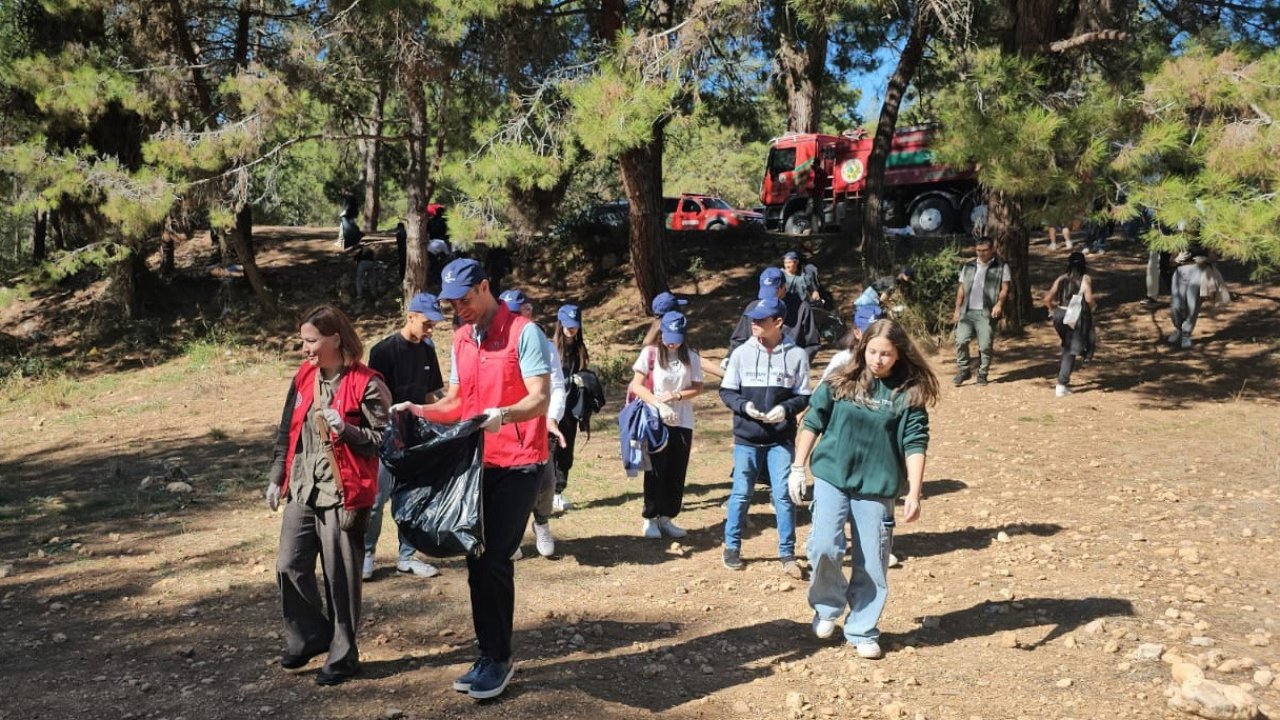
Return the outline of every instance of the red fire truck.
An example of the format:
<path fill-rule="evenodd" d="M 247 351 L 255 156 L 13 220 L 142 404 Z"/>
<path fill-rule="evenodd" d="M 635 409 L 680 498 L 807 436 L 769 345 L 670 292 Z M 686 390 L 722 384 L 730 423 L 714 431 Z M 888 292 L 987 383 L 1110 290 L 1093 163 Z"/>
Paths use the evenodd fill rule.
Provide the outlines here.
<path fill-rule="evenodd" d="M 767 229 L 793 235 L 834 230 L 856 223 L 866 183 L 866 167 L 873 140 L 859 130 L 839 136 L 816 134 L 788 134 L 771 142 L 766 171 L 762 184 L 761 195 Z M 894 136 L 886 165 L 884 192 L 887 225 L 894 226 L 909 223 L 915 235 L 965 231 L 970 228 L 978 202 L 976 175 L 973 167 L 958 170 L 933 163 L 929 146 L 936 127 L 918 126 L 899 129 Z"/>

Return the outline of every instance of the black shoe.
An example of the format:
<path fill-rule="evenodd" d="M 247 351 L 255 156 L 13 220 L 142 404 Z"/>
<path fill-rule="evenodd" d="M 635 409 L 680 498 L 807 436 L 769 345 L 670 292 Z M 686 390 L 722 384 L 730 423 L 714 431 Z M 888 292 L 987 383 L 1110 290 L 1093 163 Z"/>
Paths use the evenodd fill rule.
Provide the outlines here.
<path fill-rule="evenodd" d="M 326 651 L 318 651 L 320 652 L 299 654 L 298 655 L 286 654 L 282 656 L 279 663 L 282 668 L 291 670 L 301 668 L 307 665 L 311 660 Z"/>
<path fill-rule="evenodd" d="M 984 386 L 988 385 L 988 380 L 987 375 L 979 374 L 976 379 L 975 384 L 978 386 Z"/>
<path fill-rule="evenodd" d="M 970 373 L 968 370 L 964 370 L 957 373 L 953 380 L 953 384 L 957 387 L 961 385 L 970 378 Z"/>
<path fill-rule="evenodd" d="M 335 686 L 341 684 L 354 677 L 358 672 L 358 668 L 349 672 L 344 673 L 328 672 L 322 669 L 315 677 L 315 683 L 320 686 Z"/>
<path fill-rule="evenodd" d="M 725 548 L 723 552 L 723 563 L 726 568 L 737 571 L 744 569 L 744 564 L 742 560 L 738 549 Z"/>

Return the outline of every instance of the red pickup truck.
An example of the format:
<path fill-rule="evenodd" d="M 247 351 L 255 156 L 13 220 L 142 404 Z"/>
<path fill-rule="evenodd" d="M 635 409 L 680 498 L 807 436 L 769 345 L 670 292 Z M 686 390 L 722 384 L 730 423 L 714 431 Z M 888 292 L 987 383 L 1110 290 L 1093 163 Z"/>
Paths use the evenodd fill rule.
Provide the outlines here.
<path fill-rule="evenodd" d="M 681 196 L 664 198 L 664 211 L 666 218 L 666 228 L 675 231 L 717 231 L 742 228 L 757 223 L 763 223 L 764 217 L 761 213 L 736 209 L 719 197 L 697 194 L 682 194 Z"/>

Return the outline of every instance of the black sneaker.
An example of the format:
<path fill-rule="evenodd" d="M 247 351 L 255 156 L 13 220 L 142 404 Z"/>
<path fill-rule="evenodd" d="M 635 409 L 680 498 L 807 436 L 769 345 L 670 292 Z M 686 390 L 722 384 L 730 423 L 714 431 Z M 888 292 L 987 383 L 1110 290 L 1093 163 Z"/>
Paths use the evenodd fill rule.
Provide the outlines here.
<path fill-rule="evenodd" d="M 987 376 L 983 374 L 979 374 L 976 379 L 975 385 L 980 386 L 984 386 L 988 385 L 988 380 Z"/>
<path fill-rule="evenodd" d="M 476 660 L 468 671 L 453 682 L 452 687 L 455 691 L 466 693 L 470 690 L 471 686 L 487 665 L 492 662 L 487 656 L 481 656 Z"/>
<path fill-rule="evenodd" d="M 491 661 L 484 665 L 470 684 L 468 694 L 471 698 L 479 700 L 490 699 L 501 695 L 505 690 L 514 674 L 514 663 L 509 659 L 505 662 Z"/>
<path fill-rule="evenodd" d="M 953 379 L 953 384 L 957 387 L 961 385 L 970 378 L 970 372 L 967 370 L 963 370 L 958 372 Z"/>
<path fill-rule="evenodd" d="M 286 654 L 282 656 L 279 663 L 282 668 L 291 670 L 300 668 L 306 666 L 312 659 L 327 651 L 323 650 L 312 653 L 305 653 L 296 655 Z"/>
<path fill-rule="evenodd" d="M 740 555 L 740 551 L 736 549 L 725 548 L 723 552 L 723 563 L 725 567 L 731 570 L 743 570 L 744 564 Z"/>
<path fill-rule="evenodd" d="M 359 667 L 357 665 L 348 672 L 332 672 L 324 670 L 319 671 L 315 677 L 315 683 L 319 686 L 334 686 L 339 685 L 353 678 L 359 671 Z"/>

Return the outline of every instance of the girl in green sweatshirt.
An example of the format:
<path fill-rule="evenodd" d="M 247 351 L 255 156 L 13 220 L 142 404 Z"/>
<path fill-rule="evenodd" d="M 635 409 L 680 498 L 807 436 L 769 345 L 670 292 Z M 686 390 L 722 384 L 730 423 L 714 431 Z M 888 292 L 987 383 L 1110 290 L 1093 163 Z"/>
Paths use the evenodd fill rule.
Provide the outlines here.
<path fill-rule="evenodd" d="M 793 499 L 800 503 L 806 488 L 806 463 L 810 463 L 815 480 L 809 557 L 812 571 L 808 599 L 815 612 L 812 629 L 819 638 L 830 638 L 841 615 L 848 610 L 844 623 L 844 636 L 862 658 L 880 658 L 878 622 L 887 598 L 886 570 L 894 525 L 894 500 L 905 491 L 904 518 L 908 523 L 918 518 L 929 433 L 928 407 L 936 402 L 940 390 L 936 376 L 900 324 L 884 318 L 868 326 L 849 363 L 832 373 L 814 392 L 798 438 L 789 486 Z M 852 579 L 845 577 L 842 565 L 845 552 L 847 523 L 852 525 Z"/>

